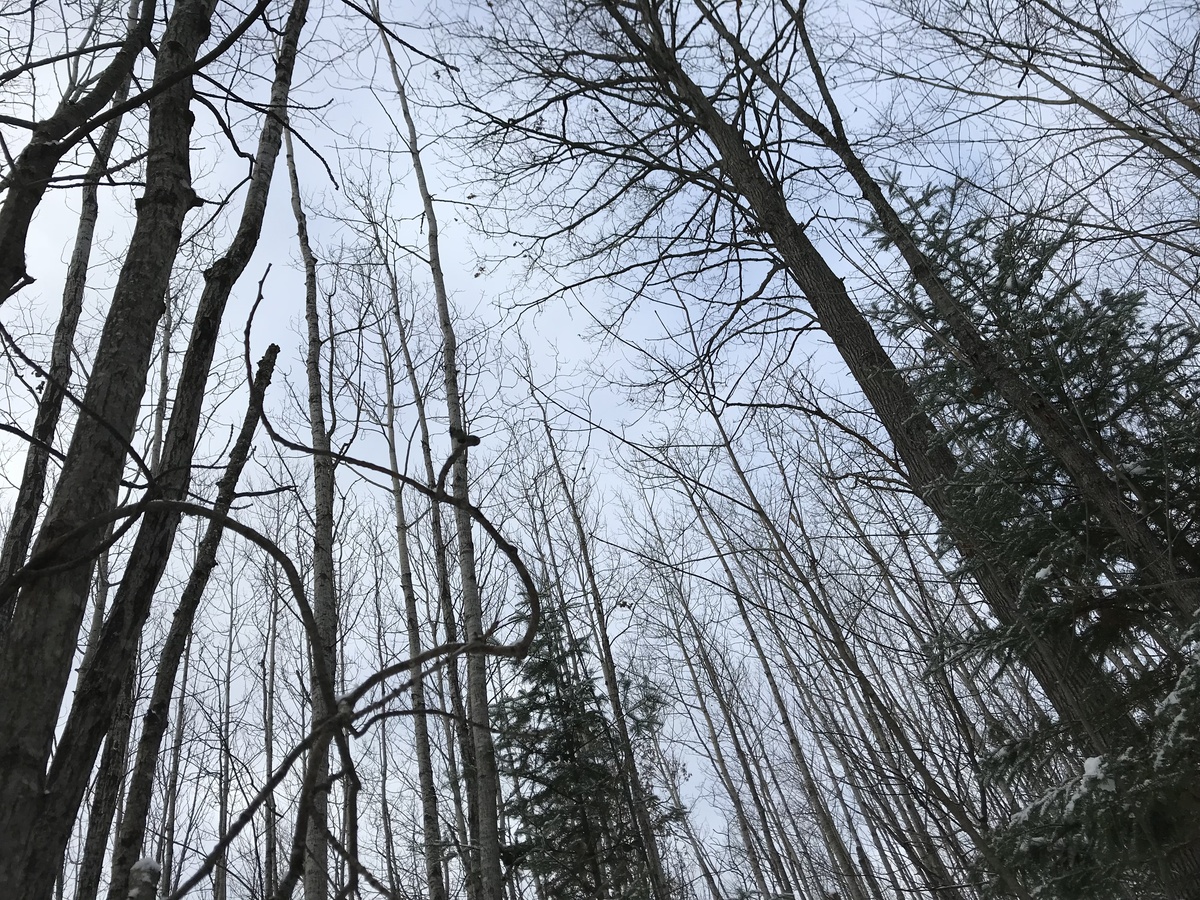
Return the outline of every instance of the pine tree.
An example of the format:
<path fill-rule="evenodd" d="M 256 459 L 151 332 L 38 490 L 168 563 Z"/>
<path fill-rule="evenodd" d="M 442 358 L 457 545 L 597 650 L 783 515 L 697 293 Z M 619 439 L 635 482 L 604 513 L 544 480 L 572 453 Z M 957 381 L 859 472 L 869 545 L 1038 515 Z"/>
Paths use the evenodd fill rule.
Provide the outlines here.
<path fill-rule="evenodd" d="M 651 895 L 626 786 L 622 784 L 620 754 L 605 714 L 601 690 L 591 670 L 588 640 L 573 633 L 566 619 L 570 612 L 551 602 L 544 611 L 537 636 L 526 660 L 519 667 L 513 684 L 492 710 L 498 733 L 496 745 L 500 772 L 514 783 L 505 801 L 504 812 L 512 838 L 504 853 L 510 868 L 528 874 L 539 887 L 539 896 L 565 900 L 576 898 L 615 898 L 638 900 Z"/>
<path fill-rule="evenodd" d="M 924 240 L 923 249 L 960 295 L 971 300 L 978 326 L 1031 385 L 1071 418 L 1114 478 L 1125 484 L 1130 501 L 1177 554 L 1177 564 L 1192 578 L 1200 572 L 1194 549 L 1200 541 L 1200 445 L 1194 439 L 1200 420 L 1196 405 L 1200 334 L 1183 324 L 1148 320 L 1144 294 L 1102 287 L 1090 293 L 1071 270 L 1078 237 L 1070 231 L 1049 235 L 1031 218 L 1005 225 L 979 215 L 963 223 L 958 213 L 958 192 L 950 189 L 908 198 L 913 220 Z M 980 556 L 1022 573 L 1027 603 L 1042 617 L 1080 629 L 1098 655 L 1166 626 L 1167 610 L 1154 589 L 1126 556 L 1118 536 L 1092 513 L 1055 460 L 997 394 L 954 354 L 924 296 L 915 291 L 888 312 L 893 332 L 909 339 L 917 332 L 923 337 L 908 374 L 960 464 L 955 490 L 959 516 L 971 524 Z"/>
<path fill-rule="evenodd" d="M 1056 460 L 988 384 L 960 359 L 923 294 L 911 286 L 901 301 L 878 311 L 908 353 L 908 376 L 959 465 L 951 490 L 956 514 L 974 539 L 961 571 L 986 563 L 1020 578 L 1025 619 L 1031 629 L 1073 629 L 1118 686 L 1125 708 L 1113 711 L 1113 721 L 1137 722 L 1138 731 L 1113 742 L 1125 751 L 1086 759 L 1067 782 L 1052 785 L 996 833 L 999 849 L 1043 896 L 1187 896 L 1172 888 L 1192 877 L 1195 840 L 1193 778 L 1196 760 L 1191 701 L 1197 674 L 1187 660 L 1195 641 L 1123 547 L 1120 538 L 1095 515 Z M 1075 274 L 1082 245 L 1073 229 L 1052 233 L 1036 217 L 1002 222 L 986 215 L 963 215 L 963 193 L 955 187 L 902 196 L 923 251 L 960 298 L 969 302 L 977 326 L 1030 385 L 1070 418 L 1125 497 L 1171 549 L 1183 577 L 1200 575 L 1200 465 L 1197 332 L 1183 324 L 1152 316 L 1148 299 L 1140 292 L 1094 285 Z M 974 649 L 1018 658 L 1030 634 L 998 629 L 975 637 Z M 1011 744 L 993 747 L 998 777 L 1031 757 Z"/>

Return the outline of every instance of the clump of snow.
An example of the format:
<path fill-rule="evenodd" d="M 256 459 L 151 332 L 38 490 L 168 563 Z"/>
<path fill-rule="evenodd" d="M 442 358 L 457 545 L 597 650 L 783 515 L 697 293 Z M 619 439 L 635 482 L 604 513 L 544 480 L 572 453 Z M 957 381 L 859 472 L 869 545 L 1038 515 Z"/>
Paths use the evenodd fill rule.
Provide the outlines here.
<path fill-rule="evenodd" d="M 1085 760 L 1083 776 L 1081 787 L 1081 793 L 1086 792 L 1090 783 L 1093 783 L 1098 790 L 1115 791 L 1116 787 L 1115 782 L 1105 775 L 1104 761 L 1102 757 L 1092 757 Z"/>
<path fill-rule="evenodd" d="M 148 857 L 144 857 L 136 862 L 131 868 L 128 895 L 128 900 L 153 900 L 158 882 L 161 876 L 161 867 L 155 859 Z"/>
<path fill-rule="evenodd" d="M 1037 571 L 1034 576 L 1036 580 L 1043 581 L 1049 578 L 1053 571 L 1051 566 L 1045 566 Z"/>
<path fill-rule="evenodd" d="M 1173 690 L 1156 706 L 1156 712 L 1161 715 L 1169 706 L 1177 705 L 1181 702 L 1178 690 Z"/>
<path fill-rule="evenodd" d="M 136 862 L 131 868 L 131 872 L 134 877 L 152 877 L 156 882 L 161 875 L 161 866 L 156 860 L 150 857 L 144 857 Z"/>

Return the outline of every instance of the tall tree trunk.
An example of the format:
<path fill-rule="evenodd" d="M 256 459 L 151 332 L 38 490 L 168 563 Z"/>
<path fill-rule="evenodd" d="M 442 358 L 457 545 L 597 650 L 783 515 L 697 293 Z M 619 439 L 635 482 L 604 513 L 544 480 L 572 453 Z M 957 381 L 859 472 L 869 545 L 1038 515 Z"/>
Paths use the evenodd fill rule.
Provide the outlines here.
<path fill-rule="evenodd" d="M 312 636 L 310 650 L 314 660 L 310 673 L 311 722 L 313 729 L 335 711 L 327 706 L 318 674 L 317 656 L 323 657 L 325 671 L 335 673 L 337 656 L 337 605 L 333 548 L 334 494 L 334 461 L 331 456 L 323 402 L 322 359 L 316 261 L 309 242 L 306 218 L 303 210 L 290 133 L 286 137 L 288 171 L 300 250 L 305 271 L 305 317 L 307 325 L 307 348 L 306 367 L 311 441 L 314 491 L 312 564 L 313 572 L 312 606 L 318 632 Z M 329 736 L 314 743 L 309 764 L 315 771 L 315 793 L 311 799 L 304 866 L 304 900 L 326 900 L 329 890 L 328 860 Z"/>
<path fill-rule="evenodd" d="M 115 864 L 107 900 L 122 900 L 126 891 L 125 874 L 142 855 L 142 847 L 162 740 L 168 726 L 170 702 L 181 660 L 186 661 L 186 649 L 190 642 L 196 613 L 209 582 L 224 529 L 219 519 L 208 524 L 199 545 L 190 575 L 179 600 L 155 670 L 150 702 L 145 715 L 127 795 L 126 812 L 115 850 Z M 271 344 L 261 361 L 251 390 L 248 407 L 223 476 L 218 483 L 214 511 L 222 515 L 228 515 L 235 498 L 238 480 L 249 457 L 255 431 L 261 416 L 264 396 L 272 377 L 279 348 Z M 165 880 L 169 882 L 169 869 Z"/>
<path fill-rule="evenodd" d="M 192 636 L 190 631 L 184 647 L 182 669 L 178 685 L 179 696 L 176 708 L 175 724 L 167 777 L 164 787 L 165 805 L 162 830 L 159 836 L 159 856 L 163 865 L 162 888 L 163 897 L 168 896 L 178 880 L 175 870 L 175 839 L 177 819 L 181 761 L 185 723 L 186 705 L 189 682 Z"/>
<path fill-rule="evenodd" d="M 482 605 L 478 583 L 471 517 L 466 505 L 469 501 L 468 449 L 471 444 L 466 428 L 457 364 L 457 344 L 441 262 L 436 210 L 425 178 L 416 128 L 403 86 L 393 68 L 400 105 L 408 131 L 408 146 L 423 203 L 428 237 L 429 262 L 442 338 L 443 371 L 452 448 L 455 457 L 451 475 L 451 493 L 455 500 L 455 518 L 460 580 L 463 599 L 465 638 L 469 644 L 484 641 Z M 478 842 L 482 900 L 503 900 L 503 881 L 500 857 L 499 820 L 499 782 L 491 731 L 487 683 L 487 658 L 478 652 L 467 656 L 467 710 L 470 720 L 476 779 L 476 799 L 478 811 Z"/>
<path fill-rule="evenodd" d="M 233 749 L 231 745 L 232 733 L 232 661 L 236 630 L 235 624 L 237 607 L 234 595 L 230 591 L 230 603 L 221 686 L 221 700 L 218 730 L 218 748 L 219 758 L 217 778 L 217 835 L 224 835 L 228 827 L 229 817 L 229 796 L 232 786 L 232 769 Z M 213 900 L 228 900 L 228 859 L 223 855 L 217 862 L 213 874 Z"/>
<path fill-rule="evenodd" d="M 76 890 L 76 900 L 96 900 L 102 865 L 124 784 L 134 701 L 134 677 L 126 680 L 122 699 L 116 709 L 112 724 L 109 729 L 96 778 L 96 796 L 89 818 L 85 849 Z M 171 314 L 170 293 L 168 289 L 163 319 L 159 376 L 149 451 L 150 469 L 157 472 L 161 459 L 163 426 L 166 413 L 166 399 L 169 386 L 169 366 L 171 335 Z M 90 636 L 93 642 L 89 650 L 98 647 L 101 630 L 95 627 Z M 106 574 L 106 560 L 102 560 L 97 571 Z M 119 831 L 123 822 L 119 817 L 116 826 Z M 119 878 L 114 868 L 113 880 Z M 114 849 L 114 867 L 117 861 Z"/>
<path fill-rule="evenodd" d="M 446 888 L 442 880 L 440 824 L 432 763 L 427 711 L 425 679 L 420 664 L 415 664 L 410 674 L 411 707 L 413 712 L 414 748 L 417 764 L 420 796 L 423 845 L 428 900 L 446 900 Z M 395 398 L 397 386 L 392 354 L 385 335 L 381 334 L 383 349 L 387 395 L 385 401 L 385 439 L 387 443 L 390 467 L 393 472 L 392 492 L 401 586 L 404 601 L 409 657 L 414 660 L 420 658 L 422 647 L 417 601 L 409 549 L 409 526 L 404 506 L 397 447 Z"/>
<path fill-rule="evenodd" d="M 388 788 L 391 774 L 390 737 L 387 727 L 379 727 L 378 732 L 378 751 L 380 763 L 379 780 L 379 812 L 383 843 L 382 849 L 387 879 L 386 884 L 392 895 L 400 895 L 402 886 L 397 860 L 398 850 L 395 838 L 395 829 L 393 825 L 392 804 Z M 392 653 L 384 644 L 384 611 L 377 594 L 376 605 L 376 635 L 377 667 L 381 670 L 391 662 Z"/>
<path fill-rule="evenodd" d="M 263 663 L 263 689 L 264 771 L 275 772 L 275 718 L 278 632 L 280 608 L 279 594 L 273 583 L 271 592 L 269 625 Z M 264 897 L 273 897 L 277 888 L 279 871 L 278 848 L 278 810 L 273 789 L 264 803 Z M 276 565 L 273 560 L 270 564 L 272 574 L 278 572 Z"/>
<path fill-rule="evenodd" d="M 83 403 L 63 467 L 0 650 L 0 895 L 35 900 L 50 897 L 79 800 L 73 783 L 67 799 L 48 793 L 47 764 L 73 661 L 96 553 L 97 529 L 85 527 L 112 509 L 145 389 L 149 359 L 171 269 L 181 239 L 183 216 L 197 203 L 190 179 L 191 79 L 183 76 L 150 102 L 145 192 L 138 203 L 137 219 L 98 346 Z M 157 54 L 155 84 L 186 72 L 209 33 L 214 0 L 178 0 Z M 60 745 L 54 761 L 75 763 Z M 95 748 L 81 767 L 89 775 Z M 121 694 L 118 690 L 107 698 L 110 710 Z"/>
<path fill-rule="evenodd" d="M 96 777 L 95 792 L 88 820 L 87 831 L 77 877 L 75 900 L 96 900 L 114 818 L 124 782 L 133 709 L 132 682 L 127 687 L 112 727 L 108 734 Z"/>
<path fill-rule="evenodd" d="M 688 74 L 665 41 L 662 26 L 647 4 L 637 3 L 637 15 L 645 17 L 645 29 L 635 24 L 610 0 L 604 5 L 664 89 L 692 116 L 719 153 L 721 168 L 733 189 L 744 198 L 766 234 L 891 438 L 913 491 L 934 512 L 965 557 L 975 557 L 974 543 L 945 491 L 958 467 L 912 392 L 841 281 L 793 215 L 781 187 L 765 173 L 736 127 L 726 120 Z M 1005 625 L 1022 627 L 1030 636 L 1032 647 L 1025 661 L 1064 720 L 1075 724 L 1098 749 L 1109 747 L 1112 731 L 1135 730 L 1129 720 L 1113 713 L 1123 708 L 1107 679 L 1073 634 L 1064 629 L 1043 633 L 1029 626 L 1013 580 L 992 568 L 984 559 L 971 570 L 997 618 Z"/>

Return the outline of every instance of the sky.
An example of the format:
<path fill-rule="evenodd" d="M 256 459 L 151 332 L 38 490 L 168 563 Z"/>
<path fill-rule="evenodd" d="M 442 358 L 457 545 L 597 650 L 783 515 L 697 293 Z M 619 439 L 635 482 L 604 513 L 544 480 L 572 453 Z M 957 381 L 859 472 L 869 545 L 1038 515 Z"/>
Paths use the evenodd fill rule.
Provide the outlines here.
<path fill-rule="evenodd" d="M 453 131 L 460 121 L 433 63 L 419 62 L 409 69 L 418 127 L 426 139 L 425 162 L 438 203 L 446 271 L 455 308 L 465 321 L 463 332 L 493 330 L 482 371 L 468 371 L 480 398 L 490 398 L 493 407 L 480 422 L 485 452 L 504 441 L 503 417 L 520 407 L 521 381 L 513 355 L 507 370 L 494 371 L 498 343 L 514 355 L 524 340 L 541 383 L 556 375 L 552 391 L 565 412 L 560 421 L 575 424 L 574 414 L 591 415 L 610 428 L 641 436 L 654 427 L 654 420 L 594 376 L 597 368 L 616 374 L 633 366 L 634 354 L 585 338 L 612 297 L 598 284 L 523 313 L 516 311 L 546 290 L 542 274 L 523 269 L 521 261 L 494 262 L 512 254 L 508 241 L 488 238 L 473 225 L 478 203 L 487 191 L 474 181 L 469 159 L 454 141 L 431 136 Z M 372 29 L 334 4 L 314 20 L 294 95 L 296 133 L 308 146 L 297 146 L 303 193 L 318 256 L 329 259 L 348 238 L 339 221 L 348 213 L 351 182 L 370 169 L 382 196 L 391 189 L 391 212 L 404 221 L 405 240 L 419 249 L 423 238 L 420 205 L 403 152 L 395 131 L 398 112 Z M 257 252 L 235 291 L 225 318 L 225 342 L 210 391 L 216 416 L 203 452 L 209 462 L 220 463 L 227 424 L 240 421 L 243 407 L 241 333 L 261 279 L 265 280 L 250 353 L 256 361 L 271 340 L 284 350 L 269 403 L 276 426 L 306 442 L 303 416 L 303 285 L 282 157 L 278 163 L 265 226 Z M 51 192 L 39 211 L 29 245 L 29 267 L 38 282 L 4 305 L 0 318 L 10 330 L 27 335 L 31 351 L 53 327 L 79 200 L 72 191 Z M 135 187 L 105 191 L 82 340 L 85 357 L 96 335 L 128 234 Z M 210 112 L 200 108 L 194 134 L 196 188 L 209 202 L 224 197 L 245 175 L 246 163 L 231 153 Z M 841 362 L 818 334 L 807 336 L 803 353 L 830 389 L 844 390 Z M 627 332 L 644 338 L 675 324 L 671 313 L 652 305 L 637 308 Z M 268 61 L 265 55 L 252 60 L 255 76 L 240 80 L 239 91 L 262 100 Z M 231 229 L 228 223 L 190 257 L 199 269 L 223 248 Z M 431 7 L 392 3 L 387 18 L 406 23 L 427 21 Z M 11 483 L 18 477 L 22 458 L 18 444 L 8 440 L 0 465 Z M 235 110 L 234 131 L 241 147 L 253 147 L 256 121 Z M 199 277 L 180 275 L 178 303 L 187 311 L 197 298 Z M 379 441 L 362 435 L 351 452 L 378 461 L 385 459 Z M 27 420 L 29 399 L 9 377 L 10 407 Z M 861 248 L 830 256 L 845 277 L 854 276 L 851 259 Z M 833 191 L 822 210 L 833 219 L 847 211 Z M 400 29 L 405 38 L 429 47 L 432 31 Z M 189 321 L 185 314 L 173 344 L 177 368 Z M 600 472 L 601 490 L 619 494 L 623 484 Z M 192 214 L 187 225 L 195 229 L 210 213 L 212 203 Z M 847 89 L 865 100 L 884 102 L 871 88 Z M 349 310 L 357 298 L 337 296 L 334 303 Z M 241 199 L 237 194 L 224 216 L 236 216 Z M 154 399 L 153 385 L 145 398 L 148 411 Z"/>

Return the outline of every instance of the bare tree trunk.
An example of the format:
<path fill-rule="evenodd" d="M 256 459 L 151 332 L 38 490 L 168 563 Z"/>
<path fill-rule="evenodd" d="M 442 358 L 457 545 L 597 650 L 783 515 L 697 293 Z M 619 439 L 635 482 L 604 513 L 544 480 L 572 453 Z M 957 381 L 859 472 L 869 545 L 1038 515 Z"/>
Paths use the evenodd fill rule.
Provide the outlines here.
<path fill-rule="evenodd" d="M 311 442 L 315 451 L 312 455 L 314 494 L 313 578 L 312 605 L 318 631 L 312 638 L 311 655 L 323 657 L 326 672 L 336 671 L 337 605 L 333 551 L 334 472 L 323 402 L 322 357 L 316 267 L 316 260 L 311 250 L 289 131 L 286 138 L 288 170 L 300 249 L 305 271 L 305 313 L 308 339 L 306 365 Z M 314 744 L 309 761 L 315 772 L 315 791 L 310 804 L 304 871 L 304 900 L 326 900 L 329 891 L 328 854 L 329 736 Z M 335 711 L 327 707 L 318 674 L 318 663 L 314 660 L 310 674 L 311 722 L 313 729 Z"/>
<path fill-rule="evenodd" d="M 96 527 L 85 527 L 112 509 L 145 388 L 149 359 L 173 261 L 181 238 L 183 217 L 197 203 L 190 179 L 191 79 L 184 76 L 150 101 L 145 191 L 138 203 L 137 220 L 100 340 L 79 418 L 11 620 L 0 647 L 0 775 L 0 894 L 30 900 L 49 898 L 78 804 L 77 776 L 65 794 L 48 793 L 47 762 L 71 670 L 96 552 Z M 209 33 L 214 0 L 180 0 L 170 18 L 157 58 L 155 83 L 186 72 Z M 82 765 L 60 746 L 55 759 L 90 774 L 95 748 Z M 121 693 L 105 698 L 80 696 L 81 702 L 106 699 L 111 708 Z"/>
<path fill-rule="evenodd" d="M 466 506 L 469 491 L 468 450 L 472 443 L 466 429 L 457 366 L 457 345 L 441 263 L 436 212 L 427 184 L 419 150 L 418 136 L 403 87 L 393 67 L 400 104 L 408 130 L 408 146 L 423 203 L 428 233 L 429 261 L 442 337 L 443 371 L 452 448 L 454 455 L 451 492 L 456 502 L 455 517 L 461 589 L 463 593 L 465 637 L 468 643 L 484 641 L 482 605 L 478 584 L 471 518 Z M 487 661 L 485 656 L 474 652 L 467 656 L 467 711 L 470 719 L 475 768 L 481 900 L 503 900 L 503 881 L 500 857 L 499 820 L 499 783 L 490 723 L 487 683 Z"/>
<path fill-rule="evenodd" d="M 277 655 L 280 605 L 279 594 L 272 583 L 267 641 L 263 662 L 264 771 L 272 773 L 275 769 L 275 719 Z M 274 789 L 264 802 L 264 897 L 273 897 L 277 887 L 279 870 L 278 851 L 278 812 Z M 272 574 L 278 571 L 273 560 L 270 564 Z"/>
<path fill-rule="evenodd" d="M 227 831 L 229 819 L 229 796 L 232 786 L 232 767 L 233 749 L 231 745 L 232 693 L 232 661 L 235 636 L 236 603 L 231 591 L 223 670 L 222 693 L 218 731 L 218 748 L 219 758 L 217 778 L 217 834 L 224 835 Z M 223 856 L 217 862 L 213 876 L 213 900 L 228 900 L 228 860 Z"/>
<path fill-rule="evenodd" d="M 383 850 L 388 889 L 394 895 L 401 894 L 401 880 L 397 863 L 398 848 L 396 844 L 392 813 L 392 804 L 388 789 L 391 770 L 391 761 L 389 748 L 390 736 L 386 727 L 379 727 L 378 732 L 378 751 L 380 763 L 379 786 L 380 817 L 383 843 Z M 391 651 L 384 645 L 384 611 L 377 594 L 376 605 L 376 635 L 377 667 L 382 670 L 391 660 Z"/>
<path fill-rule="evenodd" d="M 93 900 L 97 895 L 103 862 L 124 784 L 133 709 L 134 677 L 127 678 L 121 701 L 115 710 L 112 725 L 109 730 L 96 779 L 96 795 L 88 822 L 87 837 L 76 890 L 76 900 Z M 159 376 L 149 453 L 151 471 L 158 471 L 161 460 L 163 426 L 166 413 L 166 400 L 169 387 L 169 363 L 171 336 L 171 303 L 168 289 L 163 319 Z M 90 635 L 92 652 L 99 646 L 100 628 L 95 627 Z M 107 560 L 98 565 L 98 573 L 107 578 Z M 117 880 L 117 853 L 114 848 L 113 880 Z M 123 822 L 119 817 L 115 827 L 120 831 Z M 98 604 L 97 613 L 102 612 Z"/>
<path fill-rule="evenodd" d="M 173 890 L 177 877 L 174 872 L 176 823 L 177 819 L 180 769 L 189 676 L 192 636 L 189 631 L 184 648 L 182 670 L 179 681 L 179 694 L 168 774 L 164 790 L 166 800 L 163 825 L 159 845 L 159 856 L 163 862 L 162 891 L 164 898 Z M 132 821 L 128 815 L 125 821 Z"/>
<path fill-rule="evenodd" d="M 423 844 L 428 900 L 446 900 L 446 891 L 441 872 L 441 839 L 436 790 L 433 773 L 427 711 L 425 681 L 420 664 L 415 664 L 410 674 L 411 707 L 413 712 L 414 750 L 416 756 L 422 813 Z M 409 655 L 411 659 L 419 659 L 422 651 L 420 627 L 409 547 L 409 527 L 404 506 L 402 488 L 398 475 L 392 477 L 392 492 L 401 586 L 404 601 Z M 391 352 L 385 337 L 381 332 L 387 394 L 385 402 L 385 439 L 388 445 L 389 465 L 394 474 L 400 472 L 397 450 L 395 395 L 397 387 Z"/>
<path fill-rule="evenodd" d="M 199 545 L 191 573 L 182 593 L 161 651 L 128 792 L 124 822 L 116 846 L 113 876 L 108 895 L 109 900 L 122 900 L 125 891 L 124 874 L 140 856 L 162 739 L 168 724 L 170 702 L 181 659 L 186 662 L 186 648 L 190 643 L 195 616 L 216 563 L 216 554 L 225 529 L 219 520 L 209 522 Z M 279 348 L 272 344 L 261 361 L 251 390 L 248 408 L 224 473 L 218 484 L 214 510 L 221 515 L 228 514 L 236 495 L 237 482 L 249 457 L 255 431 L 260 419 L 265 392 L 271 380 Z M 166 882 L 170 882 L 170 867 L 164 864 Z"/>
<path fill-rule="evenodd" d="M 88 820 L 87 832 L 77 878 L 75 900 L 95 900 L 97 894 L 112 827 L 124 780 L 133 708 L 132 684 L 130 684 L 117 711 L 117 715 L 107 737 L 96 779 L 95 792 Z"/>
<path fill-rule="evenodd" d="M 480 886 L 478 859 L 473 849 L 478 843 L 471 838 L 475 831 L 468 819 L 473 815 L 469 809 L 469 801 L 463 797 L 463 783 L 467 785 L 468 791 L 473 795 L 471 786 L 474 782 L 474 767 L 464 761 L 460 779 L 459 755 L 464 754 L 463 727 L 466 722 L 465 713 L 461 719 L 456 713 L 453 721 L 444 721 L 447 776 L 450 786 L 455 846 L 463 867 L 468 898 L 478 897 Z M 447 677 L 445 683 L 439 682 L 451 696 L 451 707 L 462 704 L 461 689 Z M 443 882 L 449 886 L 449 853 L 443 856 Z M 453 666 L 447 666 L 444 671 L 453 672 Z"/>
<path fill-rule="evenodd" d="M 69 835 L 72 811 L 76 809 L 123 684 L 132 677 L 137 644 L 170 553 L 180 518 L 178 511 L 152 509 L 143 519 L 130 555 L 140 563 L 127 568 L 96 649 L 81 668 L 75 700 L 51 768 L 37 839 L 45 849 L 64 847 Z M 151 496 L 186 497 L 209 371 L 219 336 L 223 312 L 232 289 L 248 263 L 260 234 L 273 167 L 281 140 L 282 123 L 277 115 L 268 115 L 265 122 L 240 224 L 227 252 L 205 272 L 205 284 L 184 358 L 178 389 L 164 443 L 160 468 L 153 471 Z M 297 0 L 290 11 L 271 95 L 272 109 L 285 108 L 299 37 L 306 16 L 307 0 Z M 164 281 L 157 308 L 160 313 L 176 245 L 157 237 L 156 249 L 169 249 L 172 257 L 161 260 L 152 249 L 146 250 Z M 82 415 L 71 446 L 75 446 L 84 423 L 105 437 L 96 451 L 112 445 L 115 430 Z M 183 140 L 182 173 L 187 174 L 187 129 L 191 113 L 183 108 L 183 135 L 173 135 L 172 141 Z M 153 244 L 150 235 L 140 236 L 141 216 L 126 265 L 142 239 Z M 119 281 L 112 316 L 117 314 L 122 285 Z M 129 323 L 113 327 L 119 333 L 127 332 Z M 92 379 L 100 368 L 98 356 Z M 139 371 L 145 376 L 144 360 Z"/>

